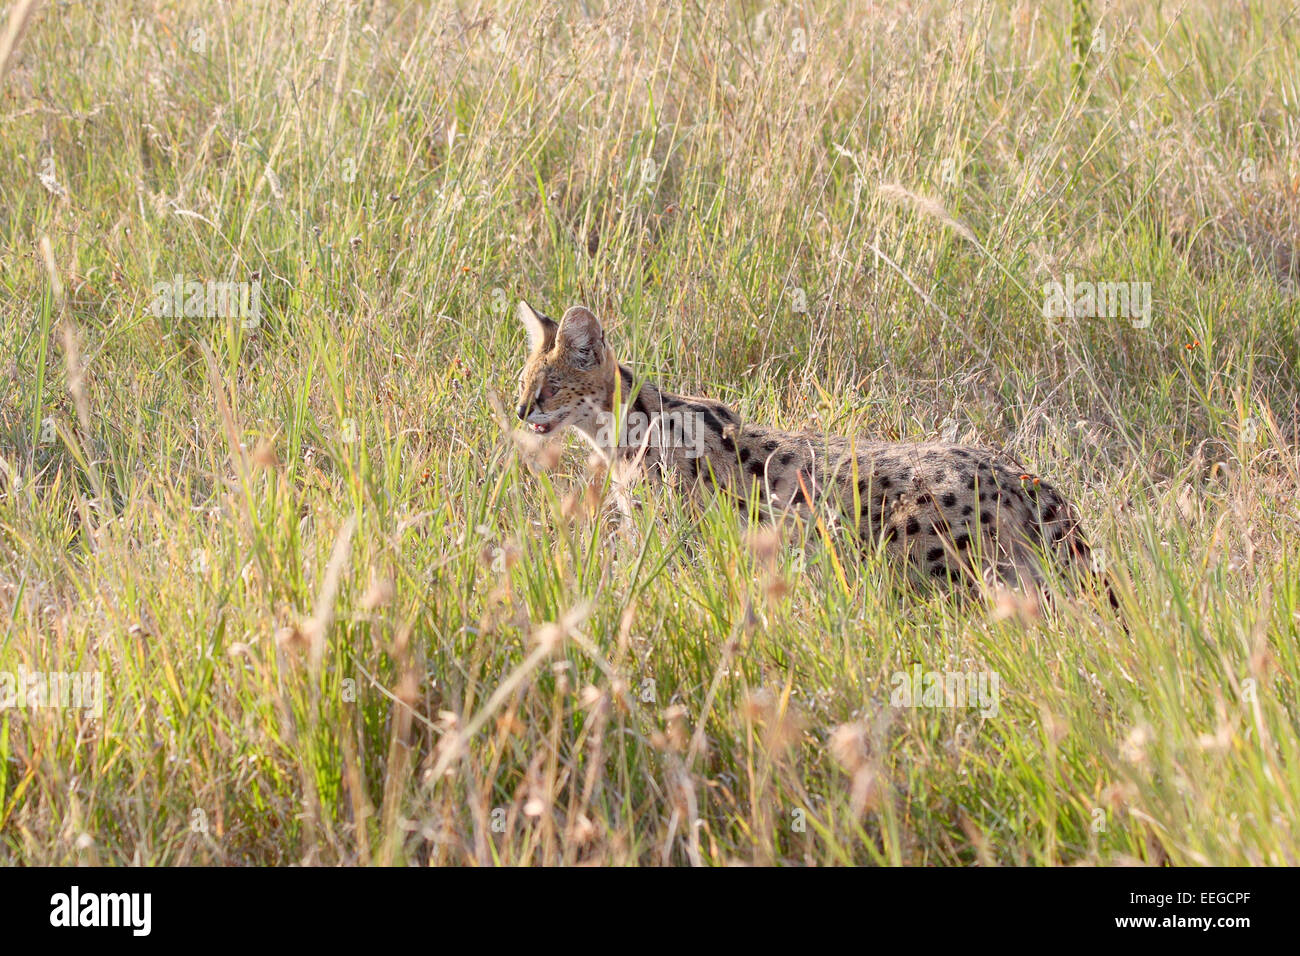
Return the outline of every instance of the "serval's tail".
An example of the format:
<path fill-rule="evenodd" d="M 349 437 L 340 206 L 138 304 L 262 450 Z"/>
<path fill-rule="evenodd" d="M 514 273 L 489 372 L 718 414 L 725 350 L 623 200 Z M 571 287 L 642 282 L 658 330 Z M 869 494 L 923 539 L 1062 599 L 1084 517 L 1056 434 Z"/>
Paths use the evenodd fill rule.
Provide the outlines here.
<path fill-rule="evenodd" d="M 1054 521 L 1042 523 L 1043 541 L 1061 568 L 1068 571 L 1080 586 L 1093 590 L 1104 589 L 1111 608 L 1122 618 L 1120 604 L 1107 571 L 1104 551 L 1092 549 L 1083 533 L 1081 521 L 1071 506 L 1062 502 Z"/>

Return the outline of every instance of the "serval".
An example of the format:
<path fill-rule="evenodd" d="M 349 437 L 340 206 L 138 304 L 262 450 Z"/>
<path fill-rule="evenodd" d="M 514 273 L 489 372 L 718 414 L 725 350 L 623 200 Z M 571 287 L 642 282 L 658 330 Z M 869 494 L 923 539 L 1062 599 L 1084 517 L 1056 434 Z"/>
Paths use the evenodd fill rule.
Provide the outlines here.
<path fill-rule="evenodd" d="M 522 370 L 516 414 L 536 434 L 556 435 L 571 427 L 590 442 L 620 484 L 639 474 L 695 492 L 709 488 L 733 498 L 744 515 L 753 510 L 766 518 L 789 512 L 805 518 L 820 505 L 852 524 L 865 542 L 881 542 L 890 556 L 926 576 L 943 581 L 968 580 L 988 572 L 1012 586 L 1041 588 L 1046 565 L 1054 562 L 1076 580 L 1091 580 L 1095 572 L 1075 509 L 1053 485 L 1023 469 L 1003 453 L 984 448 L 941 443 L 900 444 L 807 433 L 790 433 L 743 421 L 736 411 L 713 399 L 676 395 L 637 377 L 618 362 L 594 313 L 581 305 L 569 309 L 558 322 L 521 301 L 517 312 L 527 331 L 531 351 Z"/>

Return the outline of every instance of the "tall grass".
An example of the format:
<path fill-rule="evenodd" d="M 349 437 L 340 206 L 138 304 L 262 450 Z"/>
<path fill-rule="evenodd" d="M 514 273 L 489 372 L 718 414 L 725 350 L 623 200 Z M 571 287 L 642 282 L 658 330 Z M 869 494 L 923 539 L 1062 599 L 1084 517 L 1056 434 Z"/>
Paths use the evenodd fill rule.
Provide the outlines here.
<path fill-rule="evenodd" d="M 674 4 L 107 3 L 47 3 L 33 15 L 0 85 L 0 671 L 102 672 L 104 710 L 0 708 L 0 861 L 37 863 L 1186 864 L 1297 863 L 1300 790 L 1298 505 L 1300 10 L 1288 3 Z M 525 348 L 512 305 L 521 295 L 553 312 L 580 300 L 597 309 L 621 358 L 670 388 L 722 397 L 752 420 L 903 441 L 952 437 L 1005 449 L 1071 493 L 1115 579 L 1127 627 L 1082 599 L 1043 609 L 1010 594 L 988 604 L 915 589 L 835 530 L 741 527 L 722 504 L 695 511 L 667 490 L 638 488 L 632 522 L 614 522 L 583 451 L 529 445 L 503 416 Z M 1154 321 L 1042 317 L 1043 284 L 1065 278 L 1151 283 Z M 175 277 L 262 283 L 261 321 L 156 315 L 155 285 Z M 998 711 L 893 706 L 893 675 L 915 669 L 997 674 Z"/>

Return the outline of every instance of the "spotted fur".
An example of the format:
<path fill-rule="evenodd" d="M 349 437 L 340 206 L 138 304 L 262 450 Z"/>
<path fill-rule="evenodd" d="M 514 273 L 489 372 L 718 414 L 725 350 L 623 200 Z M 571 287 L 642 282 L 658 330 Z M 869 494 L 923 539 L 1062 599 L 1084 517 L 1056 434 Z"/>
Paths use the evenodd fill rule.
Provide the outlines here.
<path fill-rule="evenodd" d="M 623 480 L 636 473 L 698 493 L 707 490 L 729 496 L 743 514 L 752 510 L 765 517 L 791 512 L 804 516 L 821 507 L 854 524 L 864 541 L 882 544 L 889 555 L 934 579 L 954 580 L 990 569 L 1014 584 L 1041 584 L 1044 559 L 1080 576 L 1090 576 L 1089 550 L 1075 509 L 1051 483 L 1031 474 L 1003 453 L 980 447 L 935 443 L 901 444 L 778 430 L 746 422 L 730 407 L 711 399 L 677 395 L 642 381 L 617 362 L 595 315 L 583 307 L 570 308 L 558 323 L 521 302 L 520 316 L 529 332 L 531 351 L 522 373 L 517 415 L 537 432 L 552 434 L 571 427 L 582 433 Z M 629 420 L 633 413 L 651 418 L 690 413 L 702 426 L 702 442 L 691 449 L 667 442 L 617 443 L 599 425 L 612 420 L 617 396 L 620 415 Z"/>

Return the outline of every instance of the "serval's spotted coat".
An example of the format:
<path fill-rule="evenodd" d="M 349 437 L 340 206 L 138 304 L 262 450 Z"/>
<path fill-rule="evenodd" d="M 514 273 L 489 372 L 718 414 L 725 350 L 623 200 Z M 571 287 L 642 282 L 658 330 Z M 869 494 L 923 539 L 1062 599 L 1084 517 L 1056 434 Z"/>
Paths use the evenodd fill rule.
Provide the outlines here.
<path fill-rule="evenodd" d="M 744 422 L 732 408 L 711 399 L 676 395 L 636 379 L 629 369 L 618 364 L 596 317 L 584 307 L 570 308 L 558 323 L 521 302 L 519 314 L 529 333 L 531 351 L 521 375 L 517 415 L 537 433 L 555 433 L 572 426 L 589 440 L 622 481 L 636 472 L 692 490 L 710 487 L 733 498 L 744 513 L 753 505 L 764 516 L 786 511 L 807 515 L 811 508 L 826 505 L 855 524 L 863 540 L 882 541 L 889 553 L 935 579 L 959 578 L 992 569 L 1004 580 L 1020 584 L 1041 583 L 1044 556 L 1079 577 L 1088 573 L 1089 553 L 1075 510 L 1051 484 L 1029 474 L 1004 455 L 988 449 L 939 443 L 898 444 L 783 431 Z M 688 414 L 702 425 L 702 442 L 689 447 L 651 440 L 636 445 L 613 440 L 619 429 L 634 414 L 644 418 Z M 616 398 L 623 415 L 613 418 Z"/>

